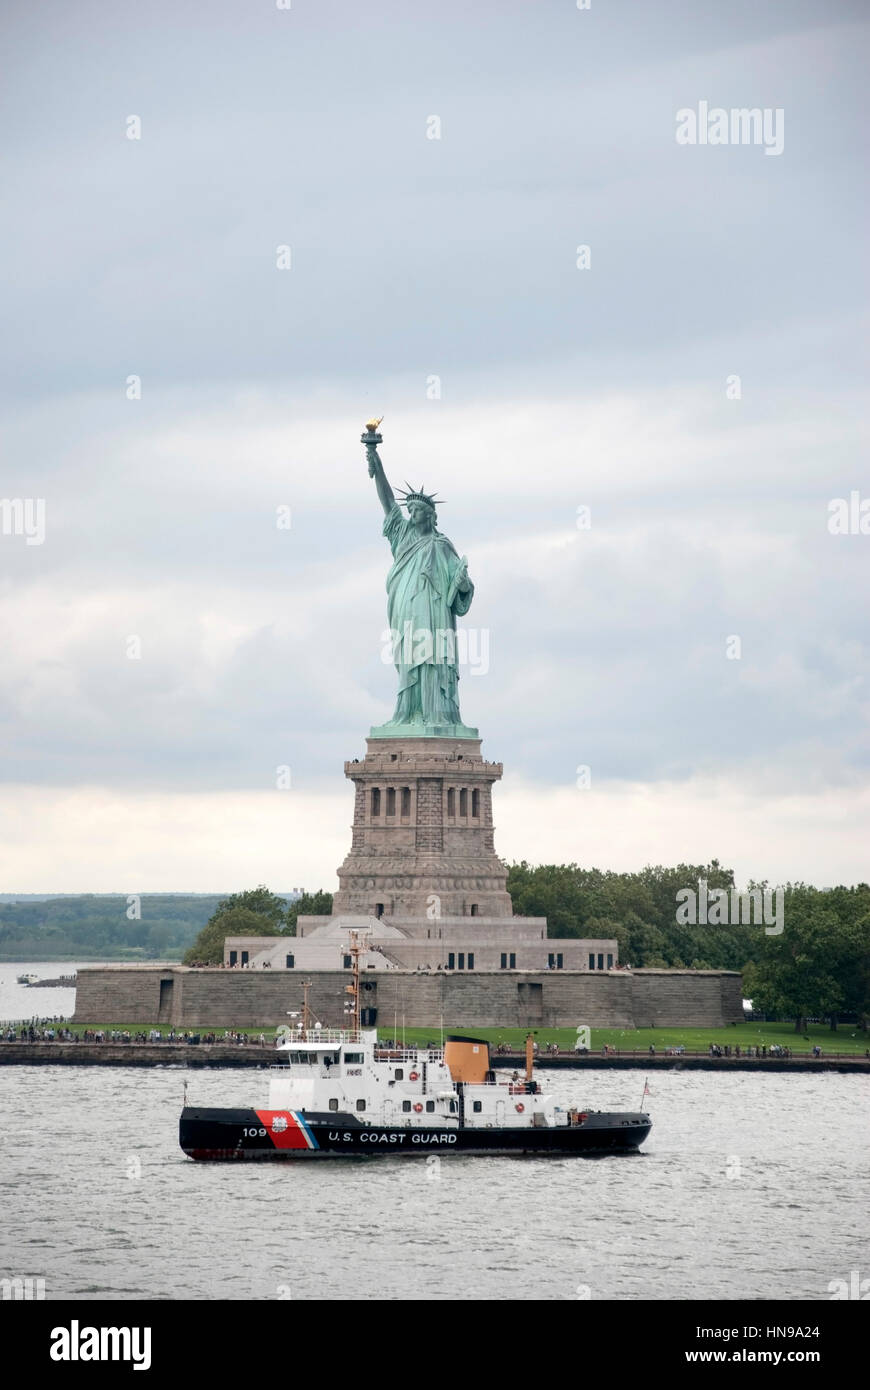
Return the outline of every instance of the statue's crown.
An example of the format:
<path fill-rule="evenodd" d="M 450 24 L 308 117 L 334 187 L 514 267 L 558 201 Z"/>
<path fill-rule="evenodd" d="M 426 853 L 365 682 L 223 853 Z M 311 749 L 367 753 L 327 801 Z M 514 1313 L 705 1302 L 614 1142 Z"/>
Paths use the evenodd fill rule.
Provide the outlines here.
<path fill-rule="evenodd" d="M 401 505 L 407 506 L 413 501 L 419 501 L 430 506 L 434 509 L 441 504 L 442 499 L 438 499 L 432 494 L 427 494 L 421 484 L 420 489 L 414 490 L 406 483 L 406 490 L 398 489 L 402 496 Z"/>

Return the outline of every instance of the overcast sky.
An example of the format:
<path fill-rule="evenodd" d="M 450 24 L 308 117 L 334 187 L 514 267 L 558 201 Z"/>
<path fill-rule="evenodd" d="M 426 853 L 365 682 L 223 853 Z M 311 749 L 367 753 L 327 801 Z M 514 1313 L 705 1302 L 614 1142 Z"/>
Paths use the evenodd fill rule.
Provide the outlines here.
<path fill-rule="evenodd" d="M 0 891 L 127 891 L 337 887 L 334 870 L 348 850 L 353 797 L 342 768 L 393 710 L 396 674 L 381 659 L 389 553 L 359 434 L 367 416 L 384 414 L 382 456 L 389 478 L 439 491 L 441 529 L 468 559 L 476 597 L 464 625 L 489 660 L 460 674 L 461 711 L 506 773 L 495 793 L 496 847 L 503 857 L 624 869 L 717 857 L 745 879 L 851 882 L 869 878 L 868 534 L 831 534 L 831 500 L 870 497 L 862 412 L 866 362 L 866 10 L 860 3 L 591 0 L 486 0 L 478 4 L 191 0 L 138 6 L 30 0 L 3 8 L 2 176 L 5 195 L 1 498 L 45 499 L 44 543 L 0 533 Z M 780 111 L 781 153 L 757 144 L 679 145 L 676 112 L 700 105 Z"/>

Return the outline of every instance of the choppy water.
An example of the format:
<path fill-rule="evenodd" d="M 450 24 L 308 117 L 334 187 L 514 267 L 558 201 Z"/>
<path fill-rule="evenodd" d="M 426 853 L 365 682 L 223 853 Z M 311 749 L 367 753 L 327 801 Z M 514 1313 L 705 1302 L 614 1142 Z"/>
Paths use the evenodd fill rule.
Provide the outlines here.
<path fill-rule="evenodd" d="M 75 987 L 53 987 L 42 989 L 37 986 L 29 987 L 17 984 L 17 976 L 26 973 L 36 974 L 41 979 L 51 979 L 76 973 L 78 966 L 69 962 L 39 962 L 0 963 L 0 1021 L 28 1020 L 34 1017 L 72 1017 L 75 1005 Z"/>
<path fill-rule="evenodd" d="M 44 1277 L 47 1298 L 473 1298 L 577 1298 L 587 1287 L 592 1298 L 829 1298 L 828 1283 L 857 1269 L 870 1274 L 866 1235 L 870 1193 L 866 1166 L 870 1078 L 658 1072 L 650 1080 L 654 1129 L 641 1155 L 600 1159 L 487 1159 L 442 1155 L 439 1163 L 385 1157 L 279 1164 L 206 1165 L 187 1160 L 176 1144 L 183 1078 L 188 1078 L 191 1103 L 245 1105 L 266 1100 L 267 1071 L 0 1066 L 0 1275 Z M 643 1072 L 541 1073 L 559 1096 L 597 1108 L 639 1108 Z"/>

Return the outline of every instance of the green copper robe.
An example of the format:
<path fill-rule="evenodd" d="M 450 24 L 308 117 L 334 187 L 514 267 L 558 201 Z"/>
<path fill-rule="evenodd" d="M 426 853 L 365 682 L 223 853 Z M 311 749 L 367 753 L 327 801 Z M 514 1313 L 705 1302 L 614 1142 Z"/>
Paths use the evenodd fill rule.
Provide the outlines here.
<path fill-rule="evenodd" d="M 388 618 L 392 636 L 394 661 L 399 677 L 399 691 L 395 712 L 388 724 L 460 725 L 456 636 L 456 617 L 466 615 L 472 603 L 473 585 L 463 594 L 458 591 L 459 584 L 469 583 L 466 566 L 449 540 L 436 530 L 423 534 L 406 518 L 397 503 L 385 518 L 383 531 L 391 546 L 394 562 L 387 578 Z"/>

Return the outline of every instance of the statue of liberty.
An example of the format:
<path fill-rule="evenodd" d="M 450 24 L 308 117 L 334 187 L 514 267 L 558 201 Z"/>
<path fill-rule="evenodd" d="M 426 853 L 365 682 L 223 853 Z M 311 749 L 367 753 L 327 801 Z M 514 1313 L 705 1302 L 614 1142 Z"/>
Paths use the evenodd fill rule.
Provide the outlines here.
<path fill-rule="evenodd" d="M 393 657 L 399 680 L 398 698 L 392 720 L 371 730 L 371 737 L 421 736 L 478 737 L 477 730 L 462 724 L 458 699 L 458 661 L 455 619 L 468 613 L 475 589 L 467 573 L 467 560 L 437 528 L 436 498 L 421 488 L 402 490 L 399 504 L 387 479 L 376 446 L 382 442 L 377 420 L 368 422 L 363 438 L 371 475 L 385 514 L 383 532 L 391 547 L 394 562 L 387 577 L 388 615 Z M 407 519 L 400 508 L 407 508 Z"/>

